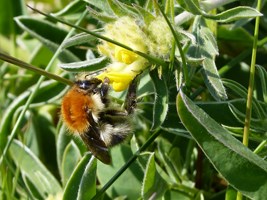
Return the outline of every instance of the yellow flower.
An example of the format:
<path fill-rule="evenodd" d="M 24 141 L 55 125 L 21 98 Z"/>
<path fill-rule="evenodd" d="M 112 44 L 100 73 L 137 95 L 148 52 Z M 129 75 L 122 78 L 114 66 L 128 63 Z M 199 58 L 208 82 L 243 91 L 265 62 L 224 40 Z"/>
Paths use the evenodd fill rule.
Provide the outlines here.
<path fill-rule="evenodd" d="M 126 64 L 121 62 L 115 62 L 108 65 L 105 71 L 97 76 L 95 77 L 102 80 L 104 80 L 105 77 L 109 78 L 110 82 L 110 85 L 113 87 L 114 91 L 118 91 L 117 92 L 125 90 L 131 82 L 136 76 L 142 72 L 144 66 L 147 66 L 147 60 L 143 58 L 139 58 L 139 59 L 135 61 L 130 64 Z"/>

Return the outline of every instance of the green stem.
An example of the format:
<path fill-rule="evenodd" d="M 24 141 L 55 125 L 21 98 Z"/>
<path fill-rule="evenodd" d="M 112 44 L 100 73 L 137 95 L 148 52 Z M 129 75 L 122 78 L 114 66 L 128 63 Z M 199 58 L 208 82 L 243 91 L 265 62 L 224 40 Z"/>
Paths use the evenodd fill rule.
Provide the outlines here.
<path fill-rule="evenodd" d="M 15 65 L 28 70 L 32 71 L 36 73 L 44 76 L 50 79 L 51 79 L 55 80 L 64 84 L 71 85 L 69 86 L 73 85 L 73 82 L 69 80 L 56 75 L 48 72 L 47 71 L 29 64 L 18 59 L 14 57 L 4 54 L 0 52 L 0 59 L 7 62 Z"/>
<path fill-rule="evenodd" d="M 183 74 L 186 87 L 187 88 L 191 87 L 190 86 L 190 82 L 188 68 L 187 68 L 185 55 L 183 51 L 182 47 L 180 43 L 175 30 L 171 24 L 169 20 L 158 4 L 157 5 L 160 11 L 168 25 L 171 31 L 177 46 L 181 57 L 182 63 Z"/>
<path fill-rule="evenodd" d="M 257 46 L 259 27 L 260 17 L 256 17 L 255 27 L 254 34 L 254 38 L 252 54 L 250 70 L 249 84 L 248 89 L 247 99 L 246 108 L 246 114 L 244 130 L 243 137 L 243 144 L 246 146 L 248 146 L 249 137 L 249 133 L 251 117 L 252 106 L 253 90 L 254 86 L 255 68 L 256 58 L 257 50 Z M 261 0 L 258 1 L 257 10 L 260 10 L 261 6 Z"/>
<path fill-rule="evenodd" d="M 157 138 L 160 133 L 159 129 L 152 134 L 152 135 L 143 146 L 141 146 L 129 160 L 121 167 L 118 171 L 103 187 L 92 199 L 93 200 L 99 199 L 110 186 L 117 180 L 120 176 L 137 158 L 153 141 Z"/>
<path fill-rule="evenodd" d="M 34 98 L 42 82 L 44 81 L 45 77 L 43 76 L 42 75 L 36 84 L 35 88 L 27 100 L 27 102 L 26 102 L 23 110 L 22 111 L 13 128 L 7 143 L 5 147 L 4 148 L 2 155 L 0 159 L 0 167 L 2 163 L 14 138 L 19 127 L 21 123 L 26 112 Z M 63 44 L 66 39 L 70 38 L 73 33 L 74 33 L 75 29 L 73 28 L 68 34 L 57 50 L 52 58 L 48 64 L 45 70 L 45 71 L 49 71 L 57 57 L 60 53 L 62 49 Z M 76 24 L 78 25 L 86 15 L 87 14 L 86 10 L 81 16 L 79 20 L 78 20 Z"/>
<path fill-rule="evenodd" d="M 267 143 L 267 140 L 265 140 L 261 142 L 253 152 L 256 154 L 257 154 L 266 147 Z"/>
<path fill-rule="evenodd" d="M 253 45 L 251 62 L 250 71 L 249 83 L 248 90 L 246 108 L 246 113 L 244 129 L 243 136 L 243 144 L 246 146 L 248 146 L 249 140 L 249 134 L 251 118 L 252 106 L 253 90 L 254 86 L 255 70 L 256 57 L 257 51 L 257 47 L 258 37 L 259 27 L 260 17 L 256 17 L 254 33 L 254 40 Z M 236 199 L 238 200 L 242 200 L 242 196 L 241 192 L 238 192 L 237 195 Z M 259 11 L 260 11 L 261 5 L 261 0 L 258 0 L 257 9 Z"/>
<path fill-rule="evenodd" d="M 27 6 L 34 11 L 39 13 L 49 18 L 50 19 L 52 19 L 67 25 L 76 29 L 82 31 L 91 35 L 95 37 L 111 43 L 121 47 L 137 54 L 145 58 L 151 62 L 153 64 L 164 66 L 168 65 L 167 64 L 165 61 L 156 57 L 154 57 L 145 53 L 135 50 L 130 47 L 116 41 L 104 36 L 94 32 L 70 23 L 61 19 L 45 13 L 41 11 L 31 7 L 28 4 Z"/>

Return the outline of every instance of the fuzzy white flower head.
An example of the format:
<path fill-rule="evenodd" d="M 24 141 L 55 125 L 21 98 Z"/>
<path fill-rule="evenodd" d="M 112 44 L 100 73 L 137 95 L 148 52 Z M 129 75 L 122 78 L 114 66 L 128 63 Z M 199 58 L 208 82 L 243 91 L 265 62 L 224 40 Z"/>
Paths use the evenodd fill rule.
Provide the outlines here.
<path fill-rule="evenodd" d="M 170 29 L 166 21 L 162 16 L 158 16 L 153 20 L 150 23 L 147 28 L 147 35 L 148 39 L 147 41 L 147 45 L 149 49 L 149 53 L 157 57 L 168 58 L 172 45 L 174 38 Z"/>
<path fill-rule="evenodd" d="M 105 41 L 104 41 L 98 47 L 99 52 L 111 58 L 112 62 L 110 65 L 108 65 L 105 71 L 96 77 L 102 80 L 106 77 L 108 77 L 112 86 L 115 91 L 121 91 L 126 89 L 131 81 L 135 78 L 135 76 L 142 72 L 142 70 L 146 68 L 148 64 L 148 61 L 142 57 L 132 52 L 121 47 Z M 145 36 L 143 32 L 139 26 L 134 18 L 128 17 L 122 17 L 115 22 L 111 24 L 107 24 L 105 27 L 105 32 L 104 36 L 119 42 L 125 45 L 130 47 L 135 50 L 145 53 L 147 53 L 147 47 L 145 41 Z"/>

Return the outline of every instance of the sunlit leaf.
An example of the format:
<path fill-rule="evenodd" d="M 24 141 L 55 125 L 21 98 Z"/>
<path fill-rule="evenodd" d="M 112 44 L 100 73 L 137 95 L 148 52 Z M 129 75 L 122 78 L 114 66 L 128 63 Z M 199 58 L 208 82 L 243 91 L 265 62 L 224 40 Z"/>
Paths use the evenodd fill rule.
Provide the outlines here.
<path fill-rule="evenodd" d="M 231 135 L 215 121 L 211 118 L 201 109 L 197 106 L 182 92 L 180 92 L 177 97 L 177 109 L 181 120 L 210 161 L 222 176 L 236 189 L 245 195 L 253 199 L 264 199 L 267 194 L 267 162 L 252 152 L 239 141 Z"/>
<path fill-rule="evenodd" d="M 71 63 L 62 63 L 58 66 L 67 71 L 74 72 L 80 72 L 91 71 L 95 71 L 100 69 L 104 67 L 105 67 L 108 62 L 108 61 L 107 57 L 99 57 L 101 58 L 96 58 L 84 61 L 77 62 Z"/>
<path fill-rule="evenodd" d="M 210 15 L 206 14 L 205 17 L 208 18 L 216 20 L 216 21 L 226 23 L 241 19 L 246 18 L 252 18 L 260 16 L 262 16 L 262 14 L 255 9 L 250 7 L 242 6 L 238 6 L 240 7 L 237 7 L 227 10 L 216 15 Z"/>

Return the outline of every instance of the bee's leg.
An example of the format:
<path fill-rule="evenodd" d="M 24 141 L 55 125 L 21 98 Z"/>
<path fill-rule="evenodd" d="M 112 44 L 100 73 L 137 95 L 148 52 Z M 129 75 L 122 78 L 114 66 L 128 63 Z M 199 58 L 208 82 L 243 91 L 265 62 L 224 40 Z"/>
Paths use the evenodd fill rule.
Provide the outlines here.
<path fill-rule="evenodd" d="M 133 113 L 135 108 L 136 108 L 137 89 L 139 82 L 139 75 L 137 75 L 130 84 L 128 90 L 125 101 L 125 105 L 124 107 L 128 114 L 132 114 Z"/>
<path fill-rule="evenodd" d="M 101 99 L 104 104 L 108 103 L 108 97 L 107 99 L 109 88 L 109 79 L 106 77 L 102 83 L 100 90 L 100 93 Z"/>

